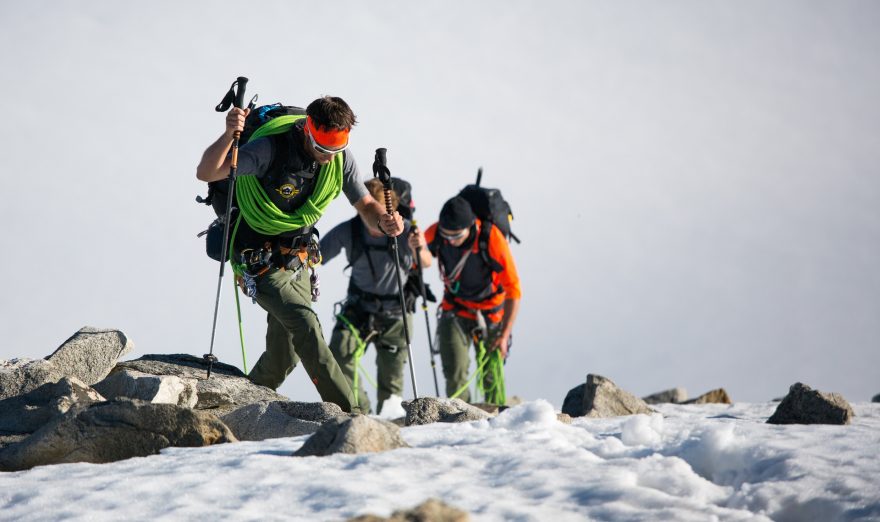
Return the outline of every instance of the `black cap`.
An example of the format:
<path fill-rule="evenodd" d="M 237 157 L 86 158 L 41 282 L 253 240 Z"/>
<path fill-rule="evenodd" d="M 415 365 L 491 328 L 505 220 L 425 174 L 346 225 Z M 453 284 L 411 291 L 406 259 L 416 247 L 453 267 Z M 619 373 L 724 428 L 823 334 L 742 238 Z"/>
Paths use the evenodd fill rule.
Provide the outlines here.
<path fill-rule="evenodd" d="M 440 214 L 439 226 L 447 230 L 459 230 L 468 228 L 475 222 L 475 216 L 469 203 L 463 197 L 457 196 L 445 202 Z"/>

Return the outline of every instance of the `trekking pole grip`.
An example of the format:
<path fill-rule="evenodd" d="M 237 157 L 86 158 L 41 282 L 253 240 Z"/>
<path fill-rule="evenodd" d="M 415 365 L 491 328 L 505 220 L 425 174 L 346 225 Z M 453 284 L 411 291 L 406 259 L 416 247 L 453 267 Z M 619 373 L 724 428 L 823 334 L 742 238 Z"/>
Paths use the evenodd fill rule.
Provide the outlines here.
<path fill-rule="evenodd" d="M 386 158 L 387 149 L 383 148 L 376 148 L 375 157 L 373 166 L 374 176 L 378 177 L 383 184 L 384 188 L 384 195 L 386 210 L 388 214 L 392 214 L 393 210 L 391 194 L 391 178 L 390 171 L 387 166 L 387 156 Z"/>
<path fill-rule="evenodd" d="M 243 108 L 246 88 L 248 78 L 244 77 L 238 77 L 236 81 L 238 85 L 238 89 L 235 97 L 234 106 L 238 108 Z"/>

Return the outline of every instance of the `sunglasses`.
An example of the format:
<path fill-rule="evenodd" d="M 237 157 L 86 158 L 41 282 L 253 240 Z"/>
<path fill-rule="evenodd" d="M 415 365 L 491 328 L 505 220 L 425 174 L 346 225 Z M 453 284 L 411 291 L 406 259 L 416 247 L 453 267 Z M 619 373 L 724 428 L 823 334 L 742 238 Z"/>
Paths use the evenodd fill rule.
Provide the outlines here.
<path fill-rule="evenodd" d="M 306 127 L 305 132 L 309 139 L 311 146 L 318 152 L 322 154 L 331 155 L 336 154 L 343 151 L 348 148 L 348 143 L 342 147 L 337 149 L 329 149 L 318 144 L 311 133 Z"/>
<path fill-rule="evenodd" d="M 454 234 L 448 234 L 443 231 L 438 229 L 439 235 L 444 239 L 452 241 L 460 239 L 464 237 L 468 234 L 468 229 L 462 229 L 459 233 Z"/>

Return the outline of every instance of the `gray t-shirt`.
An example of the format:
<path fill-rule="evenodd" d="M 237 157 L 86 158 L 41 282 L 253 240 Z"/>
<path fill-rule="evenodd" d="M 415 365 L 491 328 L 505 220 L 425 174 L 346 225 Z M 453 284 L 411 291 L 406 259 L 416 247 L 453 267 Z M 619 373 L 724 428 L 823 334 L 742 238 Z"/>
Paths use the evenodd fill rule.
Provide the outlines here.
<path fill-rule="evenodd" d="M 282 211 L 289 212 L 301 206 L 311 192 L 311 181 L 320 170 L 320 165 L 306 152 L 301 122 L 297 122 L 292 130 L 288 157 L 281 175 L 270 181 L 268 188 L 264 185 L 270 198 Z M 266 137 L 251 141 L 240 148 L 237 167 L 239 175 L 254 175 L 262 179 L 271 165 L 276 153 L 272 138 Z M 343 191 L 352 205 L 368 194 L 360 175 L 357 164 L 351 151 L 346 149 L 343 153 Z"/>
<path fill-rule="evenodd" d="M 387 247 L 389 238 L 385 237 L 373 237 L 366 231 L 366 225 L 362 226 L 363 252 L 352 264 L 352 228 L 350 220 L 338 225 L 325 234 L 320 242 L 324 264 L 338 255 L 344 249 L 347 262 L 351 265 L 351 282 L 362 291 L 372 294 L 396 297 L 383 300 L 378 303 L 368 300 L 363 301 L 363 309 L 370 313 L 380 312 L 380 304 L 383 311 L 400 314 L 398 284 L 395 273 L 395 262 Z M 411 227 L 411 222 L 404 220 L 404 231 L 398 238 L 398 248 L 400 256 L 401 275 L 405 283 L 414 262 L 414 257 L 406 239 Z"/>

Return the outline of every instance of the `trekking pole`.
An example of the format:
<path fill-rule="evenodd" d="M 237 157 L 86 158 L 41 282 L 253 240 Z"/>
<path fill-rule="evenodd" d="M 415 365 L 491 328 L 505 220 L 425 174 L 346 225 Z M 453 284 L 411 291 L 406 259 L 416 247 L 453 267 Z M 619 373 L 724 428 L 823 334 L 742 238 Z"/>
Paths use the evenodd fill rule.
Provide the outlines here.
<path fill-rule="evenodd" d="M 404 291 L 404 285 L 401 271 L 397 237 L 391 238 L 392 252 L 396 267 L 396 270 L 404 333 L 407 347 L 414 399 L 419 397 L 417 389 L 416 378 L 414 368 L 410 334 L 406 315 L 407 311 L 405 302 Z M 375 177 L 379 178 L 384 187 L 384 197 L 386 210 L 388 214 L 392 214 L 393 210 L 391 196 L 391 176 L 387 164 L 385 147 L 376 149 L 373 171 Z"/>
<path fill-rule="evenodd" d="M 239 130 L 234 132 L 231 153 L 231 160 L 225 218 L 218 282 L 216 294 L 209 353 L 202 356 L 208 366 L 206 379 L 210 378 L 213 364 L 219 360 L 213 353 L 219 305 L 220 301 L 222 281 L 224 274 L 224 270 L 228 254 L 232 204 L 235 190 L 235 184 L 240 134 Z M 242 108 L 244 100 L 246 85 L 249 79 L 245 77 L 238 77 L 232 85 L 223 100 L 215 109 L 218 112 L 225 112 L 229 107 L 230 103 L 234 103 L 235 107 Z M 236 85 L 239 89 L 235 91 Z"/>
<path fill-rule="evenodd" d="M 435 357 L 435 353 L 433 343 L 433 338 L 431 332 L 426 294 L 426 290 L 423 277 L 423 269 L 421 263 L 421 254 L 422 248 L 420 245 L 416 250 L 416 263 L 418 275 L 420 292 L 422 300 L 421 306 L 424 313 L 430 353 L 431 358 L 430 362 L 432 370 L 436 396 L 440 396 Z M 414 219 L 412 223 L 413 228 L 417 229 L 417 223 Z"/>

